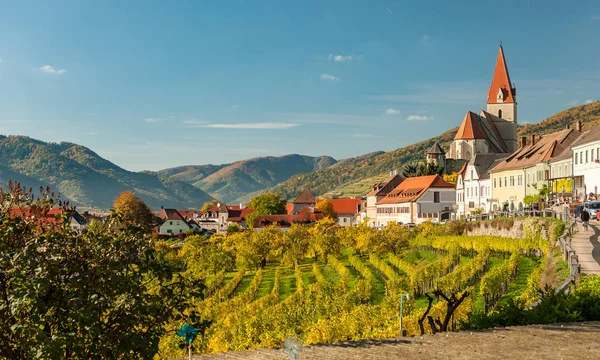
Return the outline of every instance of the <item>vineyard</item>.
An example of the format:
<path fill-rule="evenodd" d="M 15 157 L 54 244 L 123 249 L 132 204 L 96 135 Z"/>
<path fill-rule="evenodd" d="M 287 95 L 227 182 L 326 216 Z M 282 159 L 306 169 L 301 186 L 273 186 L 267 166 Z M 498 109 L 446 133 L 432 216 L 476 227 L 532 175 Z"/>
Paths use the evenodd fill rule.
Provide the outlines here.
<path fill-rule="evenodd" d="M 456 328 L 472 313 L 493 311 L 494 307 L 510 298 L 519 298 L 530 304 L 536 300 L 537 291 L 550 263 L 555 267 L 562 265 L 552 255 L 550 241 L 543 240 L 534 226 L 525 239 L 511 239 L 489 236 L 448 235 L 440 226 L 437 230 L 419 229 L 411 233 L 407 242 L 392 251 L 356 251 L 357 244 L 347 239 L 364 238 L 367 230 L 338 230 L 339 250 L 325 253 L 306 247 L 304 255 L 290 263 L 284 254 L 276 251 L 254 260 L 263 266 L 241 266 L 238 256 L 236 272 L 215 266 L 206 277 L 206 298 L 195 301 L 195 307 L 180 315 L 181 322 L 172 323 L 175 329 L 182 322 L 210 322 L 203 337 L 195 341 L 195 352 L 211 353 L 252 348 L 278 348 L 285 336 L 296 336 L 305 344 L 329 343 L 338 341 L 396 337 L 399 333 L 399 308 L 400 294 L 410 294 L 404 304 L 403 327 L 409 335 L 421 334 L 419 320 L 430 306 L 428 315 L 438 319 L 445 319 L 447 303 L 439 297 L 430 303 L 428 299 L 433 291 L 464 298 L 454 315 L 449 327 Z M 186 355 L 181 340 L 170 332 L 161 339 L 159 357 L 173 357 Z M 172 257 L 187 262 L 187 275 L 191 276 L 191 261 L 204 261 L 196 253 L 216 244 L 205 242 L 201 245 L 187 245 Z M 220 248 L 240 253 L 243 247 L 228 240 L 218 239 Z M 273 232 L 262 234 L 273 244 L 286 235 Z M 233 241 L 243 242 L 243 236 L 257 236 L 250 234 L 239 234 Z M 380 235 L 374 233 L 372 241 L 385 241 Z M 311 232 L 306 234 L 310 241 L 319 235 Z M 426 322 L 423 330 L 427 333 L 433 331 Z M 364 232 L 359 234 L 343 234 L 342 231 Z M 333 234 L 326 230 L 330 240 Z M 561 276 L 557 271 L 552 276 Z"/>

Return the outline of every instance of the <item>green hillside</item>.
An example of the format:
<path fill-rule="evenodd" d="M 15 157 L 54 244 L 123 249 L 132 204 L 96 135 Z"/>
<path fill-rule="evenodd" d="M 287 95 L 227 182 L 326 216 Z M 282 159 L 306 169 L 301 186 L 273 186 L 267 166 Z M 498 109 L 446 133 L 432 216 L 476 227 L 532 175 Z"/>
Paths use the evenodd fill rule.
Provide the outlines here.
<path fill-rule="evenodd" d="M 109 209 L 116 195 L 125 190 L 132 190 L 153 208 L 157 210 L 161 206 L 185 208 L 200 208 L 204 202 L 208 201 L 212 198 L 201 190 L 182 182 L 155 173 L 147 172 L 139 173 L 127 171 L 104 159 L 89 149 L 73 143 L 48 143 L 22 136 L 0 136 L 0 184 L 5 184 L 10 180 L 21 182 L 25 186 L 34 188 L 49 185 L 54 192 L 60 192 L 62 198 L 80 207 L 100 209 Z"/>
<path fill-rule="evenodd" d="M 158 173 L 174 179 L 184 181 L 207 192 L 217 199 L 227 202 L 231 202 L 250 193 L 259 192 L 286 180 L 292 176 L 302 173 L 306 173 L 324 169 L 336 163 L 335 159 L 326 156 L 316 157 L 293 154 L 279 157 L 260 157 L 223 165 L 210 165 L 184 166 L 176 168 L 162 170 Z"/>

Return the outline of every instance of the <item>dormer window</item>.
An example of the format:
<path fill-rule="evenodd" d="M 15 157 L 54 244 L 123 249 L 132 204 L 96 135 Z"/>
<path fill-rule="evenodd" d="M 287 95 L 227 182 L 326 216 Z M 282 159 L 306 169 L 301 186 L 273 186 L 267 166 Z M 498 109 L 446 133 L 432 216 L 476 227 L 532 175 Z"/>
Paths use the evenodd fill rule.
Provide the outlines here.
<path fill-rule="evenodd" d="M 498 91 L 497 97 L 497 101 L 500 103 L 502 103 L 504 99 L 504 94 L 501 88 L 499 88 Z"/>

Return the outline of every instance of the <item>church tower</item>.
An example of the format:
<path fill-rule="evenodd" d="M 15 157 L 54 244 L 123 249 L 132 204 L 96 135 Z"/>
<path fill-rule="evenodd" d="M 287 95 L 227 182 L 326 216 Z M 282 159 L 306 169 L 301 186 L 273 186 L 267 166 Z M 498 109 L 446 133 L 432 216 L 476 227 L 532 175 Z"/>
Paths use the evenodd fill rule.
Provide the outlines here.
<path fill-rule="evenodd" d="M 498 129 L 502 138 L 511 152 L 517 151 L 517 113 L 516 90 L 510 79 L 502 45 L 500 45 L 496 63 L 490 88 L 488 89 L 487 112 L 498 118 L 494 122 Z"/>

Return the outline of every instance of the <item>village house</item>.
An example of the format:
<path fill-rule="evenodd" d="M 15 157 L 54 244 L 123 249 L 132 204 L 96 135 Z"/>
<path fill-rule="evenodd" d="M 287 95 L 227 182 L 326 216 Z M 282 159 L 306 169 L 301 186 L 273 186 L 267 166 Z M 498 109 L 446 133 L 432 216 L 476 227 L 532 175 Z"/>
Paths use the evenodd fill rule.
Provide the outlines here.
<path fill-rule="evenodd" d="M 339 225 L 343 227 L 354 226 L 358 224 L 361 220 L 361 212 L 362 200 L 359 198 L 336 198 L 329 200 L 332 204 L 333 210 L 337 215 L 337 220 Z M 327 200 L 317 200 L 317 205 L 322 202 Z"/>
<path fill-rule="evenodd" d="M 291 207 L 291 214 L 297 214 L 301 211 L 306 208 L 314 209 L 316 205 L 316 200 L 312 193 L 307 189 L 305 189 L 292 203 L 290 207 L 286 207 L 288 214 Z"/>
<path fill-rule="evenodd" d="M 492 203 L 492 210 L 520 211 L 524 209 L 524 198 L 528 195 L 537 195 L 544 185 L 549 186 L 550 172 L 550 162 L 568 148 L 581 134 L 579 126 L 575 129 L 567 129 L 540 137 L 531 134 L 531 140 L 527 145 L 527 138 L 523 137 L 521 141 L 522 145 L 520 149 L 495 166 L 490 170 L 493 196 Z"/>
<path fill-rule="evenodd" d="M 572 160 L 574 183 L 577 198 L 580 200 L 585 200 L 585 194 L 592 194 L 597 195 L 600 188 L 600 125 L 586 132 L 572 144 Z M 579 121 L 578 126 L 581 126 Z"/>
<path fill-rule="evenodd" d="M 377 202 L 383 199 L 403 181 L 404 177 L 400 175 L 396 172 L 392 172 L 385 180 L 379 183 L 373 185 L 371 191 L 367 194 L 366 199 L 366 216 L 368 219 L 368 225 L 372 227 L 377 226 Z"/>
<path fill-rule="evenodd" d="M 242 204 L 235 206 L 230 206 L 220 203 L 215 206 L 205 211 L 201 211 L 198 217 L 195 221 L 201 229 L 207 230 L 216 233 L 226 233 L 227 229 L 230 225 L 236 224 L 241 229 L 247 229 L 248 225 L 246 221 L 247 216 L 255 210 Z"/>
<path fill-rule="evenodd" d="M 48 226 L 52 227 L 58 225 L 61 220 L 66 211 L 67 216 L 67 220 L 70 228 L 78 232 L 81 232 L 87 228 L 88 223 L 84 217 L 75 210 L 69 210 L 69 211 L 59 208 L 52 208 L 44 213 L 37 209 L 33 211 L 29 208 L 14 208 L 10 210 L 9 217 L 19 217 L 25 219 L 29 218 L 32 219 L 36 219 L 38 225 L 43 226 Z"/>
<path fill-rule="evenodd" d="M 377 227 L 386 227 L 389 223 L 418 224 L 432 219 L 441 220 L 449 219 L 451 208 L 455 204 L 456 194 L 455 186 L 445 181 L 438 175 L 426 176 L 407 178 L 384 198 L 377 202 Z"/>
<path fill-rule="evenodd" d="M 158 235 L 167 236 L 182 236 L 179 234 L 185 234 L 188 230 L 192 229 L 192 227 L 180 212 L 176 209 L 162 208 L 157 214 L 157 218 L 161 220 L 158 225 L 157 232 Z"/>
<path fill-rule="evenodd" d="M 474 212 L 489 213 L 491 209 L 492 190 L 489 170 L 496 165 L 508 155 L 506 154 L 495 154 L 476 154 L 461 170 L 457 175 L 456 192 L 456 217 L 469 216 Z"/>
<path fill-rule="evenodd" d="M 324 215 L 320 212 L 314 211 L 307 207 L 306 207 L 295 214 L 284 214 L 262 215 L 256 217 L 253 222 L 253 230 L 258 231 L 268 226 L 275 225 L 284 232 L 287 232 L 293 224 L 306 224 L 304 225 L 312 224 L 324 218 Z"/>

